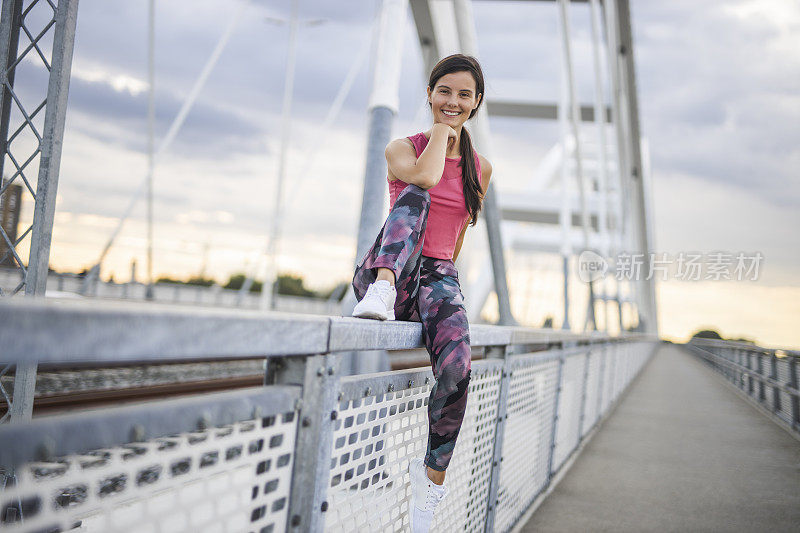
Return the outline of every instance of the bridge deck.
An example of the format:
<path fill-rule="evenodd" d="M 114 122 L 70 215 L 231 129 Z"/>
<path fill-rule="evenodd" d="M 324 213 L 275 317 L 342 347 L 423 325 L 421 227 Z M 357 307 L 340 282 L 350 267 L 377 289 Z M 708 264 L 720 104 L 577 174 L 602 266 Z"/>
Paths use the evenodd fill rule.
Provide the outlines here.
<path fill-rule="evenodd" d="M 523 528 L 522 532 L 647 531 L 797 531 L 800 527 L 800 442 L 756 410 L 725 383 L 723 378 L 679 346 L 662 345 L 618 406 L 576 460 L 572 467 Z"/>

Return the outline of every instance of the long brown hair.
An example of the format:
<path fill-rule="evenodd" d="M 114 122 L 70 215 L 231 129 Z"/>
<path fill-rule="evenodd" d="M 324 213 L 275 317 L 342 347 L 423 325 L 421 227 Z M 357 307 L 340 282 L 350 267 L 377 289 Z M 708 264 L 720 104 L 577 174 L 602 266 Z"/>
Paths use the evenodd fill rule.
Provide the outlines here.
<path fill-rule="evenodd" d="M 459 164 L 461 168 L 465 205 L 471 218 L 471 225 L 475 225 L 482 206 L 483 193 L 475 162 L 475 156 L 470 135 L 466 127 L 462 127 L 460 138 L 460 145 L 461 159 Z M 479 63 L 474 57 L 461 54 L 454 54 L 444 58 L 437 63 L 432 70 L 429 78 L 428 87 L 433 90 L 439 78 L 447 74 L 464 71 L 468 72 L 473 76 L 476 86 L 476 96 L 484 94 L 484 77 Z M 483 96 L 476 107 L 470 114 L 468 119 L 472 118 L 483 103 Z M 433 105 L 429 101 L 429 106 Z"/>

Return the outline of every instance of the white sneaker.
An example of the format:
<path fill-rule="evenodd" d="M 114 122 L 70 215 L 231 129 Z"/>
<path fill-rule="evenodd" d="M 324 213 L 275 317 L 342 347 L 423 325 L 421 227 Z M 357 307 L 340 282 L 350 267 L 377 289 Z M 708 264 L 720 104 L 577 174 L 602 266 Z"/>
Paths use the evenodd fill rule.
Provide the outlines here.
<path fill-rule="evenodd" d="M 352 315 L 353 317 L 368 318 L 382 320 L 395 320 L 394 307 L 396 296 L 396 289 L 386 280 L 379 280 L 369 285 L 363 299 L 355 305 Z"/>
<path fill-rule="evenodd" d="M 445 486 L 432 483 L 427 474 L 427 469 L 421 458 L 412 459 L 409 466 L 411 482 L 411 500 L 409 506 L 409 514 L 412 533 L 426 533 L 430 531 L 431 526 L 436 508 L 449 491 Z"/>

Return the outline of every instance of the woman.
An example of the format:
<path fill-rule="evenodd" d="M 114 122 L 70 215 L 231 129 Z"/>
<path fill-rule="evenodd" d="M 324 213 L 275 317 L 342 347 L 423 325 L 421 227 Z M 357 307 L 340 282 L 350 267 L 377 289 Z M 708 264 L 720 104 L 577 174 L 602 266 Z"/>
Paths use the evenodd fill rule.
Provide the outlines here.
<path fill-rule="evenodd" d="M 394 140 L 385 148 L 390 196 L 390 213 L 374 244 L 355 268 L 353 285 L 358 302 L 352 314 L 357 317 L 421 322 L 424 340 L 436 380 L 428 402 L 429 432 L 426 457 L 412 460 L 410 466 L 412 497 L 410 508 L 412 531 L 428 531 L 437 505 L 446 494 L 444 480 L 465 412 L 471 364 L 468 321 L 455 264 L 469 223 L 475 226 L 490 179 L 492 168 L 488 161 L 474 150 L 464 123 L 475 115 L 482 102 L 484 83 L 481 67 L 473 57 L 456 54 L 442 59 L 431 71 L 427 89 L 427 99 L 432 112 L 433 124 L 429 130 L 409 137 Z"/>

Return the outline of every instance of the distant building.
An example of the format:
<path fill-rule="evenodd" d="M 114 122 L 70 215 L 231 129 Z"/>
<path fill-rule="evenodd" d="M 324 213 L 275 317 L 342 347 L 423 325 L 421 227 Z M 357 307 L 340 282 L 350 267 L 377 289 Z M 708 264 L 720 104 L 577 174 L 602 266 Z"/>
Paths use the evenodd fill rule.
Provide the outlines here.
<path fill-rule="evenodd" d="M 9 242 L 14 243 L 17 238 L 17 231 L 20 217 L 22 198 L 22 185 L 12 184 L 6 190 L 0 197 L 0 225 L 5 233 Z M 16 267 L 17 265 L 5 239 L 0 234 L 0 266 Z"/>

